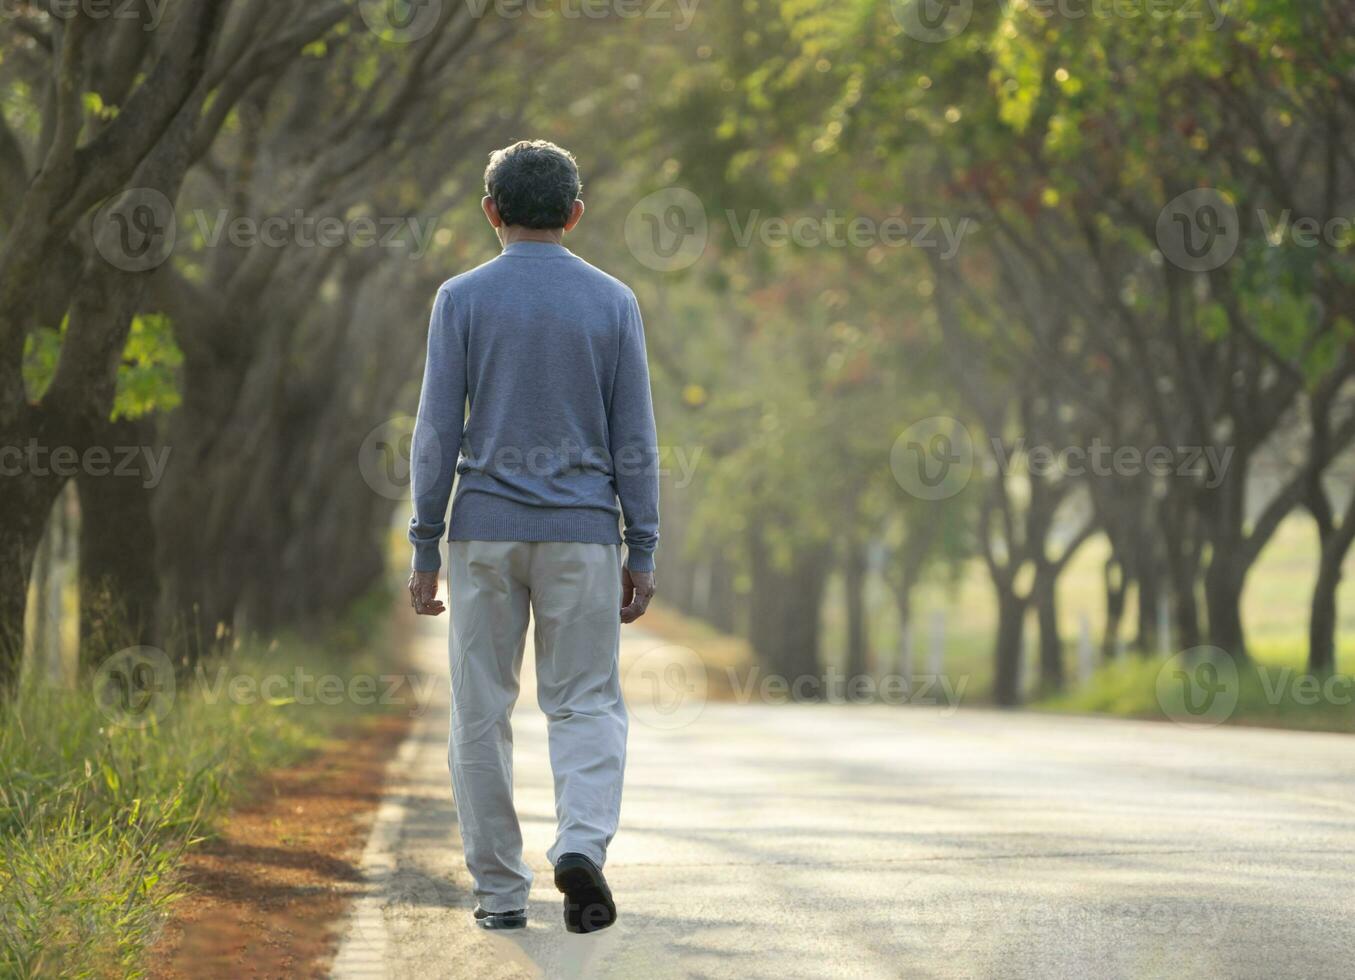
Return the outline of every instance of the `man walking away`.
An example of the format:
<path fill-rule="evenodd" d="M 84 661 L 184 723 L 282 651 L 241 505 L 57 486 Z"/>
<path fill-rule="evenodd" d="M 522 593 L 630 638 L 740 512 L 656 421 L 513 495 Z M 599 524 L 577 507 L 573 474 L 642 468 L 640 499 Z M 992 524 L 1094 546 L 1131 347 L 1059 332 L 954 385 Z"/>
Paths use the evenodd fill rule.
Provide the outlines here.
<path fill-rule="evenodd" d="M 558 831 L 548 852 L 570 932 L 592 932 L 612 924 L 617 912 L 601 868 L 619 820 L 627 731 L 618 667 L 619 628 L 642 616 L 654 592 L 654 553 L 658 538 L 658 456 L 641 315 L 631 289 L 571 253 L 560 242 L 584 214 L 573 155 L 546 141 L 520 142 L 491 155 L 482 206 L 504 249 L 498 257 L 443 284 L 436 297 L 429 330 L 427 360 L 414 438 L 411 602 L 420 615 L 440 615 L 446 607 L 436 597 L 446 513 L 454 476 L 459 474 L 448 535 L 452 704 L 449 762 L 467 863 L 477 901 L 474 920 L 485 929 L 525 927 L 532 874 L 523 860 L 521 831 L 513 803 L 511 712 L 517 697 L 529 610 L 533 614 L 539 705 L 547 717 Z M 622 520 L 627 555 L 621 562 Z"/>

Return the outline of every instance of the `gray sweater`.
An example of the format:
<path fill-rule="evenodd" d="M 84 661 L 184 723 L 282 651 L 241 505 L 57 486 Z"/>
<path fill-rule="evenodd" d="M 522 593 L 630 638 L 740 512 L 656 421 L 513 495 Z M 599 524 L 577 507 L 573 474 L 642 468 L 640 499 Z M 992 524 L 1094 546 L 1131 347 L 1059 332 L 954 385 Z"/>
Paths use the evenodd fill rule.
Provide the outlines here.
<path fill-rule="evenodd" d="M 443 284 L 436 297 L 430 324 L 426 364 L 411 456 L 414 515 L 409 528 L 416 571 L 440 568 L 439 550 L 454 474 L 459 474 L 448 537 L 453 540 L 548 541 L 620 544 L 619 518 L 624 518 L 628 568 L 634 571 L 652 571 L 658 536 L 658 454 L 641 315 L 631 289 L 557 244 L 516 241 L 494 259 Z"/>

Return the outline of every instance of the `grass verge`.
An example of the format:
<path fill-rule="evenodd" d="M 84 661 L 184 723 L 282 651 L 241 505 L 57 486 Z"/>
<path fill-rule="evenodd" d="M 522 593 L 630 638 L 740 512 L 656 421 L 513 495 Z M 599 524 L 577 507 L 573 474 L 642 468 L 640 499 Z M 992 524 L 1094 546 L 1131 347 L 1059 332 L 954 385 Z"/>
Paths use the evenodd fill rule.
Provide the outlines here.
<path fill-rule="evenodd" d="M 1355 733 L 1355 678 L 1342 672 L 1319 678 L 1306 673 L 1302 651 L 1296 646 L 1278 646 L 1254 648 L 1252 661 L 1225 673 L 1182 662 L 1181 658 L 1127 656 L 1098 670 L 1087 683 L 1067 694 L 1036 702 L 1033 706 L 1042 710 L 1195 723 L 1234 724 L 1312 731 Z M 1184 684 L 1189 685 L 1189 701 L 1185 697 Z"/>
<path fill-rule="evenodd" d="M 322 694 L 319 678 L 360 676 L 370 662 L 364 641 L 379 633 L 389 599 L 378 596 L 360 606 L 331 640 L 318 644 L 286 639 L 263 647 L 245 645 L 196 676 L 178 677 L 170 709 L 141 728 L 121 724 L 97 703 L 89 677 L 75 690 L 60 690 L 28 682 L 0 711 L 0 976 L 138 976 L 142 957 L 179 890 L 174 872 L 187 849 L 207 835 L 254 774 L 305 758 L 335 727 L 382 708 L 380 697 L 354 697 L 355 685 L 341 681 Z"/>

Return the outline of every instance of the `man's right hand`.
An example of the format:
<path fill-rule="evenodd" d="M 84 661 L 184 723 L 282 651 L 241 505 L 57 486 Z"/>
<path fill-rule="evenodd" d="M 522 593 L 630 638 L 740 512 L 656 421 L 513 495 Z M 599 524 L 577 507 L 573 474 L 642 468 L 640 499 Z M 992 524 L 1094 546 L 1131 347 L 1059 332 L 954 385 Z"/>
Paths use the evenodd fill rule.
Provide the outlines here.
<path fill-rule="evenodd" d="M 655 577 L 653 572 L 635 572 L 623 567 L 622 572 L 622 591 L 620 617 L 622 623 L 630 624 L 637 620 L 644 614 L 651 599 L 655 593 Z"/>

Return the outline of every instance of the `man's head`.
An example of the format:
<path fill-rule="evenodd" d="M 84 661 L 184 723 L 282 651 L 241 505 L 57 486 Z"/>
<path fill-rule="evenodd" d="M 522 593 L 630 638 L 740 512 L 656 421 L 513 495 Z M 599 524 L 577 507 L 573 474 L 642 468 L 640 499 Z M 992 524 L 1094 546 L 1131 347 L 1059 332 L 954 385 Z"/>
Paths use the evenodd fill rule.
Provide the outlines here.
<path fill-rule="evenodd" d="M 573 154 L 547 141 L 536 140 L 519 142 L 491 154 L 485 177 L 486 194 L 481 207 L 504 243 L 516 238 L 559 239 L 561 233 L 572 229 L 583 214 L 584 206 L 578 198 L 582 186 Z"/>

